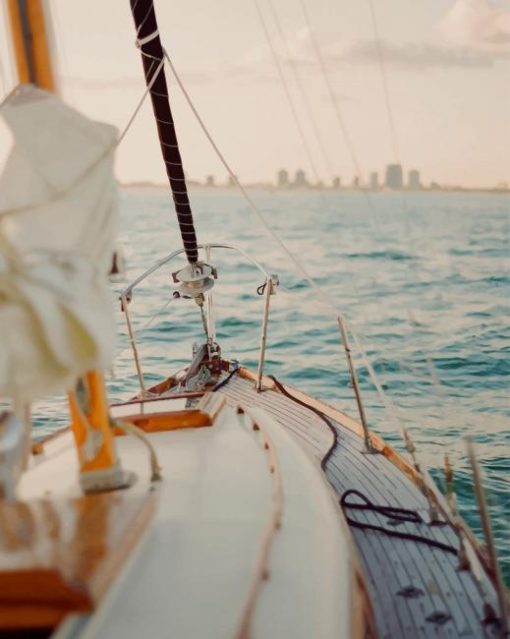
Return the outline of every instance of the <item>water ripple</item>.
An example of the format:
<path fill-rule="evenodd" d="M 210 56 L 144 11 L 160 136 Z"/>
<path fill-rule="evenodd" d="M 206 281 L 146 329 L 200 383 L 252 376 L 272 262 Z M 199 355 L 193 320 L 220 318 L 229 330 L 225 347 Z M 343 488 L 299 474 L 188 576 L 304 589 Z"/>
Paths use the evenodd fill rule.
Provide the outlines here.
<path fill-rule="evenodd" d="M 461 511 L 478 534 L 482 534 L 465 454 L 464 435 L 473 433 L 485 476 L 494 529 L 506 579 L 510 584 L 510 403 L 508 397 L 510 377 L 510 303 L 510 230 L 509 199 L 503 195 L 439 193 L 407 194 L 405 207 L 400 194 L 383 193 L 372 198 L 379 217 L 374 221 L 361 194 L 349 193 L 276 193 L 255 192 L 253 196 L 270 221 L 346 315 L 362 339 L 389 397 L 397 404 L 400 417 L 413 433 L 421 457 L 441 484 L 443 452 L 449 451 L 455 464 L 455 485 Z M 357 415 L 338 335 L 338 327 L 278 249 L 258 227 L 243 201 L 232 191 L 195 190 L 191 195 L 201 241 L 235 243 L 262 262 L 269 272 L 278 272 L 283 288 L 271 299 L 272 317 L 268 337 L 266 370 Z M 233 253 L 214 254 L 220 277 L 216 289 L 217 333 L 225 355 L 239 358 L 246 365 L 256 367 L 263 302 L 255 291 L 261 282 L 260 273 Z M 130 189 L 123 193 L 122 237 L 131 279 L 180 244 L 174 224 L 169 224 L 167 193 L 157 189 Z M 184 302 L 170 306 L 140 338 L 140 354 L 149 382 L 182 366 L 190 357 L 192 342 L 201 340 L 202 325 L 195 305 Z M 136 327 L 141 327 L 171 294 L 170 273 L 177 266 L 159 272 L 136 290 L 131 309 Z M 398 425 L 387 415 L 360 356 L 355 354 L 366 408 L 371 425 L 402 451 Z M 122 398 L 136 390 L 136 373 L 126 350 L 115 362 L 115 377 L 110 384 L 111 395 Z M 38 427 L 46 431 L 67 420 L 60 400 L 40 405 L 51 415 L 38 418 Z M 126 335 L 119 315 L 119 351 L 126 347 Z"/>

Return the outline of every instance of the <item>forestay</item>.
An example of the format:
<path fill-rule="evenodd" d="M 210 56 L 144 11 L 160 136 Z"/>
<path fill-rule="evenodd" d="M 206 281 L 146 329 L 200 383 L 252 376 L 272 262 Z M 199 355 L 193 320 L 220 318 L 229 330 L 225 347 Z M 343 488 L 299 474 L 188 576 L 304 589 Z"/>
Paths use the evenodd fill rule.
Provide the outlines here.
<path fill-rule="evenodd" d="M 13 135 L 14 144 L 0 182 L 0 395 L 23 401 L 65 389 L 85 370 L 109 365 L 113 353 L 114 327 L 107 285 L 107 274 L 111 263 L 118 204 L 117 190 L 113 174 L 113 156 L 117 135 L 115 127 L 91 121 L 66 105 L 55 96 L 27 84 L 15 90 L 0 107 L 3 116 Z"/>

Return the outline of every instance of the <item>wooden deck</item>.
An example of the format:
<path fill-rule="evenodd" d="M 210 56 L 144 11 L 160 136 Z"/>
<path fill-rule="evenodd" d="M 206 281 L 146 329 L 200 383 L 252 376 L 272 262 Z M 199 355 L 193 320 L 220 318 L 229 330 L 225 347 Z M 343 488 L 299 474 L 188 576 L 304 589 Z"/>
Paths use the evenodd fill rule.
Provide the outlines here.
<path fill-rule="evenodd" d="M 148 491 L 141 495 L 131 496 L 127 490 L 67 499 L 44 499 L 25 501 L 0 501 L 0 637 L 37 636 L 37 631 L 48 634 L 70 614 L 90 612 L 100 602 L 119 573 L 150 522 L 155 508 L 155 495 Z"/>
<path fill-rule="evenodd" d="M 495 599 L 493 586 L 486 577 L 482 577 L 482 589 L 470 570 L 459 570 L 457 555 L 423 542 L 395 537 L 383 532 L 350 526 L 372 602 L 377 630 L 379 638 L 489 638 L 502 637 L 497 623 L 485 623 L 484 603 Z M 386 515 L 371 511 L 347 510 L 346 514 L 356 521 L 429 539 L 458 549 L 458 536 L 450 525 L 430 526 L 427 501 L 419 489 L 398 467 L 382 454 L 363 454 L 361 436 L 337 420 L 330 419 L 337 432 L 337 443 L 324 468 L 329 481 L 340 498 L 347 490 L 357 490 L 376 505 L 409 509 L 421 515 L 423 522 L 400 522 Z M 220 389 L 229 403 L 260 407 L 269 412 L 277 421 L 299 437 L 309 450 L 321 460 L 334 438 L 324 421 L 315 413 L 272 389 L 256 394 L 252 380 L 236 375 Z M 349 502 L 360 501 L 356 496 L 350 496 Z"/>

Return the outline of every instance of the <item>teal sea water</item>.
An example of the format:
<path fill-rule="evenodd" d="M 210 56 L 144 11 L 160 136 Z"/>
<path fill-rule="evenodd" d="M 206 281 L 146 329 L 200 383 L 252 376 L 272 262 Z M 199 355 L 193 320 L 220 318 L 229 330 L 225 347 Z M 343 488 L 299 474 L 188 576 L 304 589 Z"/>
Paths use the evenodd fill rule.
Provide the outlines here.
<path fill-rule="evenodd" d="M 397 417 L 412 433 L 420 458 L 443 488 L 443 454 L 448 451 L 454 463 L 456 493 L 461 512 L 476 532 L 481 535 L 463 437 L 471 433 L 484 471 L 491 514 L 506 581 L 510 584 L 510 205 L 508 195 L 463 193 L 379 193 L 368 201 L 361 193 L 273 192 L 256 191 L 251 194 L 269 222 L 350 321 L 387 395 L 397 407 Z M 237 191 L 196 189 L 191 195 L 200 242 L 233 243 L 261 262 L 269 272 L 278 274 L 282 286 L 272 301 L 266 371 L 357 416 L 336 322 L 271 239 L 267 237 Z M 157 380 L 188 363 L 193 343 L 203 337 L 198 307 L 186 300 L 171 301 L 171 272 L 184 263 L 178 260 L 149 277 L 136 291 L 130 309 L 137 333 L 146 381 Z M 219 272 L 214 301 L 217 319 L 217 337 L 225 356 L 239 359 L 245 366 L 256 367 L 263 302 L 256 292 L 264 277 L 240 255 L 225 251 L 213 251 L 213 261 Z M 117 291 L 160 258 L 181 246 L 170 200 L 165 189 L 135 188 L 122 191 L 121 241 L 129 270 L 125 281 L 114 286 Z M 363 356 L 355 355 L 370 426 L 402 451 L 399 423 L 387 410 L 371 382 Z M 136 375 L 117 303 L 119 326 L 118 352 L 109 386 L 113 398 L 123 398 L 137 390 Z M 42 429 L 53 429 L 62 421 L 61 402 L 41 405 L 37 424 Z"/>

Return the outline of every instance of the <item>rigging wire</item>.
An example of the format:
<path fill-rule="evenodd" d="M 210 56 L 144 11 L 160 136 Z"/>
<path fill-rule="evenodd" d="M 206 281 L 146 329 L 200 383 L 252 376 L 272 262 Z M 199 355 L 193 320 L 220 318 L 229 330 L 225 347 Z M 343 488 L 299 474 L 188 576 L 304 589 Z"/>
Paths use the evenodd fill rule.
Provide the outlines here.
<path fill-rule="evenodd" d="M 318 128 L 317 122 L 312 111 L 298 68 L 294 59 L 291 54 L 290 48 L 279 17 L 274 4 L 273 0 L 267 0 L 275 24 L 280 38 L 285 48 L 288 62 L 292 70 L 295 82 L 298 89 L 309 120 L 312 126 L 312 128 L 317 145 L 321 152 L 323 159 L 331 178 L 335 177 L 333 172 L 332 163 Z"/>
<path fill-rule="evenodd" d="M 337 321 L 343 321 L 343 315 L 340 311 L 331 301 L 329 296 L 315 281 L 309 274 L 298 258 L 292 253 L 278 234 L 268 223 L 265 218 L 241 183 L 217 145 L 194 104 L 167 52 L 164 49 L 164 54 L 173 75 L 189 107 L 210 144 L 229 175 L 244 197 L 252 212 L 269 235 L 278 245 L 282 251 L 294 265 L 320 301 L 328 307 Z M 402 432 L 404 443 L 411 442 L 407 429 L 397 412 L 394 402 L 386 393 L 373 367 L 365 350 L 361 345 L 361 340 L 351 326 L 346 327 L 346 331 L 350 332 L 365 362 L 371 380 L 383 404 L 400 428 Z M 428 475 L 425 470 L 425 473 L 419 473 L 423 484 L 424 493 L 430 501 L 430 491 L 426 488 Z"/>
<path fill-rule="evenodd" d="M 391 99 L 382 42 L 374 0 L 367 0 L 370 12 L 376 51 L 378 61 L 384 96 L 390 140 L 394 157 L 396 163 L 402 167 L 399 141 L 396 128 Z M 426 370 L 428 374 L 428 378 L 434 388 L 441 399 L 445 402 L 449 401 L 442 385 L 431 357 L 426 352 L 422 351 L 426 364 Z M 404 193 L 402 193 L 402 208 L 405 218 L 409 221 L 409 211 L 406 198 Z M 408 318 L 408 322 L 413 332 L 416 332 L 412 314 L 410 309 L 406 308 Z M 446 423 L 446 416 L 444 404 L 440 402 L 439 407 L 442 416 L 442 420 Z M 410 274 L 409 270 L 405 269 L 405 276 L 410 283 Z M 406 224 L 406 230 L 409 238 L 409 229 Z M 304 0 L 299 0 L 302 4 Z"/>
<path fill-rule="evenodd" d="M 251 198 L 228 165 L 197 112 L 165 50 L 165 56 L 159 63 L 158 67 L 151 77 L 151 81 L 145 89 L 132 114 L 115 143 L 106 151 L 104 155 L 114 151 L 122 142 L 125 138 L 143 105 L 147 96 L 160 72 L 166 58 L 180 88 L 202 129 L 216 153 L 245 198 L 256 217 L 272 238 L 276 241 L 280 248 L 289 258 L 314 291 L 317 287 L 312 279 L 269 226 Z M 348 328 L 364 361 L 372 381 L 386 410 L 401 424 L 401 420 L 397 415 L 394 403 L 384 391 L 356 333 L 350 324 Z M 319 296 L 322 300 L 333 312 L 336 318 L 341 313 L 329 301 L 327 295 L 320 291 Z M 74 182 L 69 187 L 51 196 L 49 202 L 59 199 L 75 186 Z M 76 179 L 77 184 L 95 167 L 96 163 L 103 159 L 103 154 L 94 164 L 87 168 L 85 172 Z M 171 299 L 139 331 L 143 332 L 168 305 Z M 3 212 L 1 215 L 22 212 L 27 208 L 20 207 L 19 209 Z M 120 357 L 130 347 L 128 346 L 116 355 Z M 0 108 L 7 103 L 9 95 L 0 104 Z M 261 21 L 267 30 L 267 28 L 261 15 Z M 280 68 L 278 58 L 276 58 L 278 68 Z"/>
<path fill-rule="evenodd" d="M 315 54 L 327 91 L 332 108 L 355 172 L 360 181 L 361 186 L 363 183 L 363 177 L 365 174 L 362 170 L 351 136 L 334 92 L 332 81 L 325 62 L 323 54 L 311 22 L 309 14 L 304 0 L 299 0 L 301 8 L 310 37 Z M 372 215 L 375 224 L 376 230 L 379 230 L 379 225 L 378 210 L 373 204 L 371 196 L 366 190 L 362 189 L 362 193 L 368 209 Z"/>
<path fill-rule="evenodd" d="M 170 303 L 179 298 L 171 297 L 164 303 L 165 304 L 161 307 L 151 316 L 149 318 L 144 325 L 137 329 L 133 333 L 135 341 L 137 337 L 151 326 L 155 319 L 161 315 L 168 307 Z M 123 355 L 127 351 L 132 348 L 130 343 L 125 348 L 115 355 L 115 359 L 117 359 Z"/>
<path fill-rule="evenodd" d="M 385 102 L 390 139 L 393 152 L 396 163 L 402 166 L 400 152 L 400 147 L 393 112 L 385 61 L 375 5 L 373 0 L 367 0 L 370 12 L 374 36 L 377 57 L 379 62 L 379 66 Z M 455 408 L 451 412 L 451 416 L 456 416 L 458 412 L 457 408 L 445 390 L 431 356 L 422 349 L 429 380 L 441 400 L 439 404 L 439 412 L 443 423 L 447 423 L 446 405 Z M 414 453 L 414 444 L 402 422 L 401 427 L 406 447 L 411 456 L 416 469 L 423 479 L 430 476 L 426 467 L 422 473 Z M 410 216 L 405 193 L 402 193 L 401 203 L 405 218 L 408 222 Z M 415 326 L 410 309 L 406 308 L 410 328 L 415 333 Z M 370 364 L 360 344 L 356 344 L 369 368 Z M 464 547 L 462 541 L 458 553 L 461 564 L 464 554 Z M 410 273 L 406 268 L 405 275 L 409 283 Z M 409 225 L 405 224 L 406 234 L 409 238 Z M 455 508 L 450 511 L 455 520 L 456 516 Z M 431 512 L 436 508 L 430 500 Z M 443 448 L 447 445 L 443 440 L 441 444 Z M 425 495 L 427 489 L 423 486 Z"/>
<path fill-rule="evenodd" d="M 317 182 L 321 182 L 316 165 L 299 116 L 287 81 L 278 55 L 269 30 L 261 9 L 258 0 L 253 0 L 259 19 L 261 25 L 276 68 L 294 121 L 312 172 Z M 236 182 L 239 186 L 239 182 L 236 179 Z"/>
<path fill-rule="evenodd" d="M 358 174 L 363 174 L 350 136 L 337 100 L 335 96 L 330 76 L 314 29 L 310 17 L 305 0 L 298 0 L 310 35 L 311 41 L 339 126 L 343 134 L 353 164 Z M 383 86 L 390 135 L 395 161 L 401 165 L 398 139 L 394 119 L 382 46 L 375 8 L 373 0 L 368 0 L 374 33 L 376 49 Z M 426 362 L 430 380 L 440 396 L 445 397 L 430 357 L 425 355 Z M 351 328 L 351 332 L 373 380 L 374 374 L 373 368 L 368 362 L 364 349 L 362 349 L 360 341 Z M 377 212 L 368 193 L 364 192 L 370 209 L 373 214 Z M 395 415 L 395 406 L 391 407 L 383 400 L 386 409 L 390 409 L 390 414 Z M 404 212 L 409 215 L 404 194 L 402 203 Z M 410 309 L 406 309 L 411 327 L 413 323 L 411 319 L 412 315 Z M 382 388 L 376 386 L 379 396 L 383 399 Z M 405 269 L 406 277 L 409 278 L 409 272 Z"/>
<path fill-rule="evenodd" d="M 48 198 L 39 204 L 45 206 L 57 201 L 62 198 L 73 189 L 95 169 L 99 163 L 118 148 L 125 138 L 136 118 L 161 69 L 164 65 L 164 57 L 160 62 L 149 83 L 146 87 L 133 112 L 120 134 L 110 147 L 106 148 L 104 152 L 68 185 L 62 189 L 58 190 L 53 189 Z M 27 212 L 33 207 L 29 204 L 6 210 L 0 211 L 0 219 L 4 216 Z M 0 112 L 6 107 L 12 96 L 16 95 L 17 87 L 14 87 L 3 99 L 0 103 Z"/>
<path fill-rule="evenodd" d="M 376 11 L 373 0 L 367 0 L 369 5 L 375 40 L 376 53 L 378 58 L 381 78 L 382 82 L 389 128 L 391 142 L 395 161 L 401 165 L 398 139 L 395 125 L 390 97 L 385 61 L 379 30 Z M 305 0 L 299 0 L 302 2 Z"/>
<path fill-rule="evenodd" d="M 183 95 L 204 134 L 230 177 L 242 193 L 251 210 L 269 235 L 279 246 L 281 250 L 285 253 L 303 277 L 316 292 L 325 304 L 338 315 L 339 313 L 326 294 L 322 291 L 296 257 L 288 248 L 280 237 L 271 227 L 245 188 L 241 183 L 217 145 L 206 125 L 196 108 L 166 50 L 164 50 L 166 60 Z"/>
<path fill-rule="evenodd" d="M 341 131 L 347 148 L 353 165 L 358 176 L 362 180 L 363 173 L 347 126 L 335 95 L 332 83 L 325 61 L 309 16 L 309 14 L 304 0 L 299 0 L 300 5 L 305 19 L 305 23 L 309 32 L 312 44 L 330 100 L 337 122 Z"/>
<path fill-rule="evenodd" d="M 268 234 L 288 258 L 308 284 L 317 297 L 333 314 L 336 320 L 343 318 L 343 314 L 331 301 L 328 295 L 315 281 L 310 275 L 300 261 L 286 245 L 275 230 L 271 227 L 245 188 L 241 183 L 217 145 L 204 121 L 198 112 L 192 99 L 182 81 L 166 50 L 164 50 L 164 54 L 175 80 L 206 138 L 230 177 L 239 189 L 246 201 L 251 211 Z M 382 394 L 381 400 L 389 405 L 393 403 L 384 391 L 372 366 L 368 370 L 378 393 Z M 350 332 L 357 343 L 361 342 L 351 327 Z M 400 423 L 402 422 L 394 410 L 395 419 Z"/>
<path fill-rule="evenodd" d="M 357 174 L 361 177 L 363 173 L 351 138 L 340 108 L 334 93 L 332 82 L 320 47 L 304 0 L 299 0 L 315 53 L 339 127 L 342 132 L 352 163 Z M 292 61 L 283 30 L 271 0 L 268 1 L 281 38 L 286 46 L 288 57 Z M 395 405 L 390 409 L 387 397 L 383 392 L 382 385 L 378 382 L 374 385 L 381 398 L 386 409 L 395 417 L 396 413 Z M 363 191 L 369 209 L 374 216 L 376 227 L 378 223 L 377 212 L 368 193 Z M 359 339 L 351 327 L 350 331 L 359 349 L 361 345 Z M 304 91 L 300 90 L 311 119 L 314 123 L 313 117 L 309 112 L 309 105 L 304 95 Z M 293 69 L 298 85 L 302 88 L 296 68 L 293 64 Z M 367 367 L 372 378 L 376 375 L 372 366 Z M 256 0 L 254 0 L 259 11 L 259 16 L 263 25 L 265 24 Z M 282 72 L 281 76 L 282 82 L 287 87 Z M 366 353 L 363 349 L 363 359 L 367 361 Z"/>
<path fill-rule="evenodd" d="M 165 57 L 168 61 L 182 89 L 186 93 L 166 52 L 163 48 L 160 60 L 142 51 L 142 56 L 154 58 L 149 62 L 144 60 L 145 69 L 147 78 L 147 87 L 133 114 L 113 147 L 116 148 L 123 140 L 135 119 L 147 95 L 152 89 L 157 80 L 164 80 L 164 73 L 160 75 L 163 69 Z M 281 66 L 257 0 L 254 0 L 259 16 L 283 84 L 286 89 L 286 93 L 304 142 L 310 156 L 310 160 L 316 177 L 319 182 L 318 175 L 302 130 Z M 316 285 L 314 281 L 280 239 L 271 229 L 259 212 L 259 219 L 284 250 L 305 277 L 310 285 L 323 297 L 323 301 L 328 303 L 328 299 Z M 151 4 L 142 20 L 137 20 L 137 35 L 140 35 L 149 18 L 155 14 Z M 229 172 L 250 202 L 253 210 L 258 211 L 246 192 L 242 187 L 214 143 L 213 145 Z M 139 40 L 140 48 L 148 43 L 147 38 L 151 41 L 155 39 L 154 34 L 157 38 L 157 27 L 154 16 L 154 24 L 150 24 L 156 28 L 146 38 Z M 277 14 L 271 4 L 274 18 L 286 47 L 288 48 Z M 295 66 L 292 67 L 304 98 L 304 92 L 298 78 L 298 74 Z M 132 11 L 135 12 L 140 0 L 132 0 Z M 159 61 L 158 68 L 151 74 L 155 61 Z M 160 312 L 158 312 L 150 320 L 146 326 L 150 324 Z M 213 140 L 208 136 L 211 142 Z M 108 149 L 109 152 L 114 149 Z M 164 307 L 165 309 L 169 302 Z"/>

